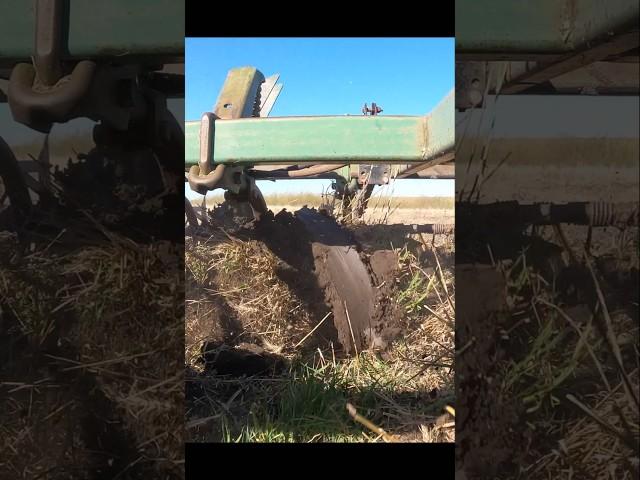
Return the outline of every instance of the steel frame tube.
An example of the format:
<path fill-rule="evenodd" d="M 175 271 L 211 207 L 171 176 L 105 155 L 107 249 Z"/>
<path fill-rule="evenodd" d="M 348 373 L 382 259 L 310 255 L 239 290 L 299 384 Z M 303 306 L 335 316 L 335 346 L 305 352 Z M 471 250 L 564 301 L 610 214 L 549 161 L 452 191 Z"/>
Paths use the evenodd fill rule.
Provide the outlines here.
<path fill-rule="evenodd" d="M 596 0 L 545 0 L 531 1 L 495 0 L 488 2 L 478 2 L 474 0 L 458 0 L 455 5 L 456 13 L 456 56 L 458 60 L 480 59 L 489 60 L 514 60 L 521 59 L 532 60 L 536 54 L 541 58 L 570 53 L 609 37 L 614 34 L 619 34 L 636 25 L 640 14 L 640 5 L 637 0 L 611 0 L 604 2 Z"/>
<path fill-rule="evenodd" d="M 452 91 L 428 116 L 344 116 L 245 118 L 226 120 L 215 120 L 215 127 L 207 130 L 214 138 L 203 138 L 199 122 L 185 122 L 185 165 L 189 166 L 204 161 L 200 157 L 200 142 L 211 144 L 209 164 L 247 165 L 302 164 L 334 164 L 338 165 L 363 163 L 367 164 L 376 163 L 396 164 L 419 163 L 429 166 L 443 163 L 443 156 L 453 150 L 455 141 L 454 126 L 454 96 Z"/>

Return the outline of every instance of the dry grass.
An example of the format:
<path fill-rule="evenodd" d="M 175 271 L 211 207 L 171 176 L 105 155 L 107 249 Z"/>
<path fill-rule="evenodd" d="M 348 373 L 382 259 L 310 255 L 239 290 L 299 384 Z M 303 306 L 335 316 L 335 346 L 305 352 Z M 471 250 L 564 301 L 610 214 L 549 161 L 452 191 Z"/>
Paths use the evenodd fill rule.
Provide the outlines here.
<path fill-rule="evenodd" d="M 130 186 L 120 185 L 97 205 L 85 201 L 83 211 L 74 209 L 74 186 L 64 189 L 52 178 L 52 198 L 35 209 L 23 238 L 30 239 L 26 251 L 9 232 L 0 232 L 0 446 L 0 478 L 179 478 L 184 476 L 183 434 L 184 376 L 183 312 L 184 306 L 182 248 L 166 241 L 137 242 L 108 230 L 99 220 L 115 204 L 114 199 Z M 51 166 L 62 167 L 76 151 L 88 151 L 93 143 L 74 138 L 50 143 Z M 15 149 L 20 161 L 38 155 L 39 144 Z M 111 219 L 115 228 L 136 235 L 135 227 Z M 158 223 L 167 219 L 156 209 Z"/>
<path fill-rule="evenodd" d="M 25 398 L 16 382 L 3 384 L 6 395 L 1 411 L 12 412 L 22 404 L 29 413 L 25 416 L 2 416 L 4 468 L 24 465 L 19 477 L 53 466 L 58 472 L 67 462 L 82 463 L 77 457 L 68 457 L 70 450 L 60 450 L 65 445 L 74 445 L 75 456 L 88 446 L 82 442 L 84 409 L 96 411 L 106 408 L 114 410 L 101 412 L 106 418 L 115 416 L 134 445 L 120 445 L 138 455 L 138 462 L 157 467 L 159 472 L 178 471 L 183 461 L 182 448 L 183 362 L 181 313 L 183 306 L 183 291 L 179 288 L 181 271 L 175 247 L 161 242 L 148 245 L 141 245 L 112 234 L 108 242 L 69 253 L 55 253 L 55 246 L 39 247 L 24 257 L 5 258 L 0 273 L 0 302 L 17 320 L 17 326 L 9 333 L 19 342 L 22 337 L 32 346 L 20 354 L 33 357 L 30 367 L 16 364 L 10 370 L 21 379 L 33 377 L 38 387 L 30 387 L 28 379 L 23 386 L 29 394 Z M 65 430 L 70 421 L 77 433 Z M 42 449 L 55 440 L 56 448 Z M 33 453 L 32 460 L 24 456 L 24 451 Z M 59 392 L 59 397 L 52 397 L 50 392 Z M 42 348 L 51 353 L 40 354 Z"/>
<path fill-rule="evenodd" d="M 212 338 L 213 332 L 202 323 L 206 316 L 212 314 L 211 308 L 217 308 L 216 297 L 223 299 L 236 316 L 243 318 L 242 340 L 255 340 L 266 346 L 269 351 L 291 357 L 297 353 L 296 346 L 312 328 L 311 317 L 304 307 L 303 303 L 276 274 L 278 260 L 274 254 L 256 241 L 245 242 L 229 238 L 219 230 L 202 242 L 188 241 L 185 258 L 187 285 L 187 315 L 185 327 L 188 340 L 186 346 L 186 363 L 192 367 L 198 369 L 196 362 L 203 342 Z"/>
<path fill-rule="evenodd" d="M 585 253 L 585 227 L 561 227 L 569 233 L 567 243 L 549 228 L 536 232 L 541 238 L 563 246 L 562 259 L 555 266 L 555 274 L 569 266 L 582 273 L 571 288 L 581 296 L 591 297 L 590 290 L 598 291 L 597 299 L 584 299 L 577 305 L 561 292 L 551 274 L 543 275 L 531 265 L 536 260 L 530 251 L 496 266 L 503 272 L 508 288 L 509 327 L 497 333 L 495 344 L 497 350 L 506 351 L 508 360 L 499 365 L 503 374 L 497 389 L 494 383 L 485 407 L 488 419 L 492 416 L 492 407 L 504 397 L 519 413 L 516 425 L 507 417 L 489 420 L 486 432 L 507 426 L 506 436 L 515 431 L 522 436 L 522 445 L 512 446 L 511 459 L 519 471 L 501 473 L 500 478 L 589 479 L 637 478 L 640 458 L 638 426 L 638 351 L 635 343 L 638 333 L 638 300 L 609 313 L 610 306 L 624 287 L 620 286 L 603 294 L 600 283 L 605 284 L 603 272 L 591 265 L 596 257 L 613 254 L 616 273 L 637 275 L 638 255 L 638 232 L 635 228 L 635 245 L 623 248 L 625 231 L 619 237 L 610 229 L 594 229 L 590 253 Z M 597 168 L 576 169 L 574 165 L 558 170 L 555 164 L 533 169 L 523 165 L 512 165 L 509 151 L 495 152 L 491 147 L 492 128 L 496 123 L 489 118 L 489 129 L 469 144 L 466 152 L 459 151 L 457 160 L 470 168 L 465 184 L 456 186 L 460 200 L 482 199 L 482 203 L 507 200 L 556 202 L 601 200 L 616 190 L 615 198 L 620 200 L 621 192 L 638 195 L 633 189 L 622 188 L 618 180 L 604 180 L 594 189 L 593 178 L 606 178 L 612 171 L 610 157 L 600 173 Z M 479 462 L 488 470 L 496 463 L 494 458 L 480 458 Z M 503 66 L 497 65 L 499 83 L 504 75 Z M 538 147 L 549 150 L 550 146 L 543 141 Z M 512 181 L 526 179 L 522 186 Z M 468 134 L 463 124 L 462 139 Z M 478 406 L 477 417 L 483 413 Z M 496 115 L 488 108 L 491 117 Z"/>
<path fill-rule="evenodd" d="M 373 209 L 379 209 L 390 201 L 392 209 L 428 209 L 451 210 L 454 208 L 454 197 L 405 197 L 394 195 L 388 192 L 383 195 L 374 193 L 370 200 L 370 204 Z M 299 208 L 305 206 L 318 208 L 326 201 L 321 194 L 303 193 L 298 194 L 274 194 L 266 195 L 265 199 L 270 209 L 273 206 L 286 206 Z M 207 204 L 208 208 L 213 208 L 214 206 L 223 202 L 223 196 L 212 194 L 207 196 Z M 194 205 L 201 205 L 202 201 L 193 201 Z"/>
<path fill-rule="evenodd" d="M 625 430 L 630 434 L 631 445 L 635 438 L 636 445 L 638 436 L 638 423 L 627 423 L 637 417 L 637 411 L 629 404 L 621 383 L 609 392 L 604 390 L 589 396 L 584 400 L 590 407 L 578 401 L 583 415 L 570 421 L 562 426 L 561 437 L 556 448 L 540 459 L 539 464 L 535 465 L 535 472 L 543 471 L 547 474 L 558 478 L 588 474 L 593 478 L 612 478 L 627 479 L 636 478 L 638 467 L 637 451 L 625 441 Z M 632 382 L 638 385 L 638 373 L 637 369 L 630 373 Z M 576 401 L 575 397 L 568 397 L 572 401 Z"/>
<path fill-rule="evenodd" d="M 102 389 L 122 410 L 127 423 L 140 445 L 146 444 L 145 454 L 157 455 L 159 461 L 181 462 L 180 410 L 183 403 L 183 378 L 179 353 L 182 337 L 181 313 L 183 293 L 180 288 L 179 267 L 175 260 L 180 257 L 171 251 L 175 246 L 160 243 L 144 246 L 128 241 L 100 248 L 88 249 L 70 258 L 63 274 L 85 279 L 61 299 L 70 302 L 78 309 L 79 321 L 74 333 L 76 345 L 82 345 L 79 362 L 73 362 L 75 369 L 89 364 L 86 370 L 100 373 L 100 366 L 106 364 L 110 370 L 119 374 L 110 379 L 108 375 L 100 376 L 99 381 Z"/>
<path fill-rule="evenodd" d="M 595 312 L 586 305 L 568 306 L 563 304 L 555 285 L 546 281 L 530 264 L 525 253 L 510 265 L 499 264 L 507 280 L 510 296 L 508 300 L 514 312 L 527 313 L 507 332 L 503 332 L 503 338 L 520 345 L 519 350 L 504 367 L 503 392 L 519 402 L 524 412 L 521 422 L 526 423 L 533 440 L 526 451 L 527 461 L 522 467 L 528 478 L 637 478 L 639 434 L 638 425 L 638 351 L 633 339 L 638 335 L 638 325 L 623 307 L 610 311 L 602 288 L 603 276 L 593 265 L 595 258 L 581 253 L 565 251 L 564 260 L 586 265 L 585 280 L 598 294 Z M 629 255 L 629 248 L 633 248 L 632 240 L 623 250 L 616 241 L 613 251 L 624 263 L 617 263 L 622 272 L 632 267 L 637 260 L 629 262 L 637 253 Z M 612 251 L 610 241 L 608 245 L 599 244 L 595 249 L 602 255 L 609 255 Z"/>
<path fill-rule="evenodd" d="M 328 209 L 338 220 L 342 220 L 346 223 L 370 225 L 399 224 L 451 224 L 455 222 L 454 197 L 402 197 L 394 196 L 393 192 L 385 190 L 382 194 L 376 193 L 372 196 L 362 218 L 358 219 L 351 215 L 343 216 L 340 201 L 326 196 L 310 194 L 286 194 L 268 195 L 265 199 L 269 209 L 276 213 L 284 209 L 293 211 L 304 206 Z M 208 195 L 206 204 L 210 209 L 224 201 L 221 195 Z M 202 214 L 202 200 L 192 201 L 198 215 Z"/>
<path fill-rule="evenodd" d="M 198 392 L 190 401 L 187 413 L 187 438 L 192 441 L 267 442 L 381 442 L 389 439 L 354 421 L 345 407 L 351 402 L 360 415 L 392 436 L 396 442 L 453 442 L 454 436 L 453 419 L 445 413 L 445 406 L 453 403 L 454 301 L 452 239 L 438 238 L 434 244 L 418 237 L 419 247 L 413 250 L 407 246 L 397 249 L 399 290 L 394 300 L 404 312 L 401 325 L 403 333 L 384 354 L 368 350 L 350 358 L 340 358 L 331 345 L 314 344 L 313 332 L 320 322 L 330 322 L 330 312 L 314 313 L 277 275 L 278 259 L 258 241 L 242 242 L 218 230 L 209 230 L 207 239 L 187 239 L 186 267 L 187 276 L 186 361 L 190 372 L 189 377 Z M 220 300 L 230 309 L 230 315 L 240 320 L 239 340 L 259 344 L 267 351 L 285 360 L 287 366 L 283 372 L 272 375 L 237 377 L 198 374 L 203 369 L 197 358 L 204 342 L 220 338 L 218 328 L 210 322 L 213 308 L 220 312 Z M 447 258 L 441 270 L 437 262 Z"/>

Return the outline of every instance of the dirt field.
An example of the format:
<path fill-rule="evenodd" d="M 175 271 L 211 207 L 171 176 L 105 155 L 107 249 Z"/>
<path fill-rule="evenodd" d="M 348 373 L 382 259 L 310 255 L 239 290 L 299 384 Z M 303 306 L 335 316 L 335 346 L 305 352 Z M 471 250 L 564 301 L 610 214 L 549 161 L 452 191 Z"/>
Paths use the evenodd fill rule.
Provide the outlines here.
<path fill-rule="evenodd" d="M 396 208 L 389 213 L 386 219 L 383 218 L 386 213 L 379 209 L 371 211 L 365 211 L 364 220 L 364 224 L 377 224 L 384 220 L 388 224 L 403 224 L 407 225 L 416 224 L 455 224 L 455 214 L 453 208 Z M 268 205 L 273 212 L 278 212 L 284 209 L 290 212 L 296 211 L 299 207 L 291 205 Z"/>
<path fill-rule="evenodd" d="M 454 198 L 450 197 L 397 197 L 379 196 L 374 194 L 370 200 L 370 207 L 365 212 L 363 220 L 365 224 L 385 223 L 390 224 L 455 224 Z M 323 199 L 319 195 L 305 194 L 280 194 L 267 196 L 265 199 L 268 207 L 272 212 L 277 213 L 284 209 L 293 212 L 302 207 L 319 208 L 323 203 Z M 212 209 L 224 199 L 219 195 L 209 195 L 206 200 L 207 208 Z M 202 206 L 202 202 L 193 200 L 192 204 L 199 210 Z"/>
<path fill-rule="evenodd" d="M 457 345 L 457 462 L 466 479 L 637 478 L 640 455 L 638 393 L 638 250 L 637 202 L 635 206 L 636 223 L 596 228 L 566 224 L 532 226 L 498 208 L 495 216 L 464 215 L 473 208 L 456 204 L 458 240 L 456 274 L 458 288 L 456 333 Z M 486 162 L 463 147 L 457 151 L 456 165 L 473 165 L 455 180 L 458 199 L 485 204 L 514 201 L 522 203 L 615 202 L 614 210 L 638 201 L 637 139 L 580 141 L 515 139 L 495 141 L 492 137 L 491 147 L 482 152 Z"/>
<path fill-rule="evenodd" d="M 453 266 L 453 235 L 414 235 L 369 221 L 343 227 L 312 209 L 289 205 L 284 212 L 270 204 L 276 216 L 242 227 L 215 222 L 187 238 L 186 275 L 187 440 L 194 441 L 263 442 L 299 442 L 454 441 L 454 419 L 444 408 L 453 404 L 454 307 Z M 396 213 L 391 223 L 420 223 L 415 211 Z M 453 210 L 434 209 L 420 220 L 453 219 Z"/>
<path fill-rule="evenodd" d="M 181 288 L 183 248 L 179 240 L 172 243 L 170 234 L 162 228 L 171 224 L 169 209 L 156 204 L 152 215 L 143 206 L 151 195 L 143 185 L 131 185 L 117 180 L 104 165 L 103 159 L 98 153 L 85 164 L 50 179 L 58 188 L 40 202 L 16 230 L 0 224 L 0 478 L 30 479 L 139 478 L 183 478 L 183 292 Z M 120 191 L 136 191 L 138 197 L 117 198 Z M 174 225 L 181 218 L 174 214 Z"/>
<path fill-rule="evenodd" d="M 475 225 L 460 224 L 461 229 L 472 229 L 473 235 L 458 230 L 463 239 L 475 239 L 457 250 L 456 282 L 458 286 L 456 334 L 458 355 L 456 364 L 458 460 L 468 479 L 560 478 L 629 479 L 636 477 L 638 468 L 638 227 L 632 227 L 542 226 L 528 229 L 509 222 L 492 222 L 478 217 Z"/>

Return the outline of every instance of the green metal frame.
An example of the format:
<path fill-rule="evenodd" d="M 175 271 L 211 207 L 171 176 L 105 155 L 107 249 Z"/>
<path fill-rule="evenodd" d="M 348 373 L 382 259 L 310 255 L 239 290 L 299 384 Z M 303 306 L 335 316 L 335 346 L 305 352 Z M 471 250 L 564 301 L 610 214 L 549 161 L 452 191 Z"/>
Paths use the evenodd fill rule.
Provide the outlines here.
<path fill-rule="evenodd" d="M 488 1 L 466 0 L 457 0 L 455 5 L 456 13 L 456 55 L 468 54 L 497 59 L 514 58 L 514 56 L 535 54 L 558 55 L 569 53 L 583 48 L 594 41 L 615 34 L 621 33 L 637 25 L 640 9 L 640 5 L 637 0 L 497 0 Z"/>
<path fill-rule="evenodd" d="M 209 164 L 245 165 L 249 166 L 261 164 L 331 164 L 366 163 L 405 164 L 414 162 L 435 164 L 442 155 L 452 150 L 455 142 L 454 125 L 454 96 L 452 91 L 428 116 L 344 116 L 247 118 L 228 120 L 217 120 L 209 135 L 214 135 Z M 200 122 L 185 122 L 185 163 L 187 167 L 198 164 L 200 157 Z"/>
<path fill-rule="evenodd" d="M 63 55 L 63 59 L 89 59 L 105 57 L 117 58 L 120 63 L 145 60 L 167 63 L 184 57 L 184 2 L 173 0 L 116 0 L 104 1 L 70 0 L 69 5 L 66 34 L 66 50 Z M 0 63 L 9 64 L 13 61 L 29 60 L 33 54 L 35 33 L 35 11 L 34 2 L 30 0 L 3 0 L 0 16 L 0 27 L 3 37 L 0 47 Z M 114 31 L 121 32 L 114 36 Z"/>
<path fill-rule="evenodd" d="M 213 112 L 204 113 L 200 121 L 185 122 L 185 179 L 193 190 L 201 193 L 218 188 L 222 188 L 247 198 L 256 212 L 267 208 L 259 191 L 255 186 L 255 179 L 325 178 L 335 180 L 337 190 L 353 194 L 358 185 L 387 184 L 391 178 L 421 178 L 420 173 L 434 166 L 450 162 L 454 156 L 455 134 L 455 98 L 453 89 L 427 116 L 310 116 L 263 118 L 262 103 L 270 87 L 263 74 L 253 67 L 241 67 L 230 70 Z M 268 79 L 275 83 L 279 75 L 274 75 Z M 290 170 L 283 167 L 304 167 Z M 446 174 L 451 176 L 453 172 L 450 168 Z"/>

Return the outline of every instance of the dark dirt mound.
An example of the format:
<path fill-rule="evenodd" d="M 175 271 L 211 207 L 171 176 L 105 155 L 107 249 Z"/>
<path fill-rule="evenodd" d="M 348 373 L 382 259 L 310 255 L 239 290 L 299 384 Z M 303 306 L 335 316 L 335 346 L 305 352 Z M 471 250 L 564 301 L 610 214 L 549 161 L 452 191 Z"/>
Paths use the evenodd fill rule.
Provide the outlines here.
<path fill-rule="evenodd" d="M 427 273 L 432 258 L 421 258 L 422 248 L 408 249 L 404 231 L 397 242 L 363 243 L 352 226 L 343 227 L 318 211 L 306 208 L 293 212 L 269 213 L 257 221 L 217 209 L 186 235 L 187 311 L 185 326 L 189 346 L 185 354 L 187 441 L 258 442 L 317 442 L 372 441 L 367 432 L 348 415 L 344 402 L 352 402 L 360 414 L 405 441 L 453 441 L 453 426 L 436 425 L 436 417 L 452 399 L 452 383 L 453 329 L 445 322 L 435 322 L 420 307 L 423 300 L 444 316 L 452 314 L 449 304 L 440 302 L 433 270 Z M 434 297 L 422 297 L 428 284 Z M 359 356 L 353 356 L 355 338 Z M 402 248 L 397 252 L 389 249 L 390 245 Z M 404 341 L 392 341 L 404 333 Z"/>
<path fill-rule="evenodd" d="M 229 375 L 237 377 L 244 375 L 262 375 L 269 374 L 282 369 L 286 366 L 285 362 L 280 356 L 267 352 L 256 344 L 242 343 L 234 347 L 231 347 L 223 343 L 215 342 L 205 342 L 202 347 L 202 354 L 205 365 L 205 372 L 214 373 L 218 375 Z"/>
<path fill-rule="evenodd" d="M 365 331 L 372 329 L 372 323 L 376 320 L 374 314 L 374 291 L 369 273 L 357 250 L 357 246 L 350 233 L 343 229 L 330 219 L 312 210 L 304 208 L 296 213 L 296 218 L 301 221 L 311 236 L 311 245 L 315 267 L 315 273 L 320 287 L 325 293 L 325 298 L 332 307 L 334 324 L 337 330 L 340 343 L 349 352 L 363 350 Z"/>
<path fill-rule="evenodd" d="M 491 266 L 477 265 L 456 265 L 456 282 L 475 282 L 476 289 L 459 289 L 457 299 L 456 344 L 458 351 L 456 362 L 456 387 L 457 411 L 456 440 L 459 447 L 457 456 L 463 464 L 468 479 L 491 478 L 506 470 L 512 471 L 518 463 L 512 445 L 521 445 L 524 440 L 514 428 L 519 418 L 512 399 L 501 397 L 495 386 L 501 382 L 499 364 L 505 357 L 505 351 L 497 343 L 505 316 L 506 304 L 501 302 L 504 298 L 505 285 L 502 275 Z"/>
<path fill-rule="evenodd" d="M 569 400 L 579 397 L 595 411 L 606 412 L 607 421 L 623 430 L 630 414 L 618 407 L 615 416 L 595 399 L 609 391 L 621 368 L 615 360 L 612 346 L 603 341 L 610 334 L 617 342 L 623 365 L 636 365 L 638 352 L 628 350 L 629 332 L 637 329 L 637 230 L 627 229 L 614 233 L 585 226 L 560 225 L 527 229 L 504 221 L 491 223 L 466 216 L 456 223 L 466 229 L 478 227 L 475 232 L 458 236 L 463 240 L 456 245 L 456 282 L 458 289 L 456 307 L 456 411 L 456 459 L 468 478 L 557 478 L 568 471 L 585 478 L 602 478 L 629 468 L 629 452 L 618 439 L 611 440 L 608 433 Z M 604 305 L 611 314 L 610 325 L 598 312 L 602 304 L 595 289 L 601 290 Z M 591 358 L 587 357 L 585 344 L 589 345 Z M 479 241 L 473 244 L 467 243 L 470 238 Z"/>
<path fill-rule="evenodd" d="M 291 269 L 280 277 L 314 309 L 329 307 L 333 313 L 332 318 L 338 340 L 345 352 L 350 354 L 371 347 L 380 347 L 388 343 L 398 321 L 398 313 L 390 299 L 394 288 L 397 263 L 396 253 L 389 250 L 374 251 L 370 256 L 364 253 L 352 233 L 339 225 L 333 219 L 306 207 L 293 214 L 284 210 L 273 217 L 267 216 L 263 220 L 243 229 L 243 233 L 261 241 Z"/>

